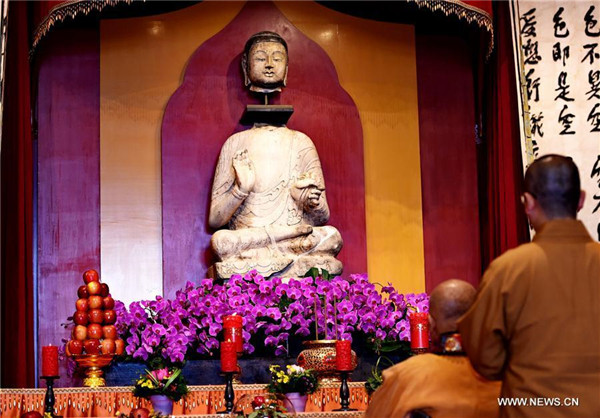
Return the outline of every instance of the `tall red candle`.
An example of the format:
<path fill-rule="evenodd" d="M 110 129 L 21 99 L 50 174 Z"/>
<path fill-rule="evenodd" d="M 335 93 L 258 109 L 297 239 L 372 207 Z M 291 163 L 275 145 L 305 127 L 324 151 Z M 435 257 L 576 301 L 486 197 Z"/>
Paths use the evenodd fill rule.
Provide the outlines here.
<path fill-rule="evenodd" d="M 223 337 L 225 341 L 231 341 L 235 343 L 237 352 L 242 354 L 243 350 L 242 317 L 238 315 L 224 315 L 223 318 Z"/>
<path fill-rule="evenodd" d="M 224 372 L 238 372 L 237 361 L 237 357 L 236 346 L 234 342 L 228 341 L 222 341 L 221 344 L 221 370 Z"/>
<path fill-rule="evenodd" d="M 232 315 L 225 315 L 222 317 L 223 321 L 223 326 L 226 327 L 242 327 L 243 319 L 242 321 L 242 316 L 234 314 Z"/>
<path fill-rule="evenodd" d="M 58 376 L 59 374 L 58 351 L 58 347 L 50 345 L 48 346 L 42 346 L 42 376 Z"/>
<path fill-rule="evenodd" d="M 336 369 L 339 371 L 352 371 L 351 343 L 349 340 L 337 340 L 336 343 Z"/>
<path fill-rule="evenodd" d="M 429 321 L 427 312 L 414 312 L 409 315 L 409 319 L 411 332 L 411 349 L 414 350 L 423 351 L 429 348 Z"/>

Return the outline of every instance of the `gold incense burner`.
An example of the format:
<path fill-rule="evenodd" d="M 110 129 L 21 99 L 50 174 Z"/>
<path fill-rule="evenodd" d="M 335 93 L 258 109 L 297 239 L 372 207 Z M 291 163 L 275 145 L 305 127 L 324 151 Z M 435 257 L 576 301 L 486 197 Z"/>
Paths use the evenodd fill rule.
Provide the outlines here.
<path fill-rule="evenodd" d="M 335 346 L 336 340 L 311 340 L 302 342 L 306 348 L 300 353 L 297 359 L 297 364 L 305 369 L 310 369 L 314 370 L 320 383 L 339 383 L 340 381 L 336 367 L 336 350 Z M 352 349 L 352 368 L 356 369 L 358 362 L 356 354 Z"/>

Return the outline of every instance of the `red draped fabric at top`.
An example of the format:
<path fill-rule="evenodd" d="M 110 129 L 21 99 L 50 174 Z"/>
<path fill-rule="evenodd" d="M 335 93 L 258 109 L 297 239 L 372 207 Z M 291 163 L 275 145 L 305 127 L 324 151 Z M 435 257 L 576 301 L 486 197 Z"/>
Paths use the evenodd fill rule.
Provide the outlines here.
<path fill-rule="evenodd" d="M 493 10 L 492 1 L 478 0 L 463 0 L 462 2 L 471 7 L 475 9 L 479 9 L 487 13 L 491 16 L 493 15 Z"/>
<path fill-rule="evenodd" d="M 33 270 L 32 253 L 33 209 L 33 157 L 31 123 L 30 88 L 30 80 L 27 8 L 27 2 L 11 2 L 9 9 L 10 34 L 8 38 L 5 94 L 2 130 L 1 176 L 2 180 L 1 200 L 2 204 L 1 241 L 2 254 L 0 275 L 2 279 L 1 302 L 2 328 L 1 343 L 2 373 L 0 387 L 18 386 L 25 387 L 34 385 L 34 368 L 33 345 L 34 332 L 33 319 Z"/>
<path fill-rule="evenodd" d="M 39 2 L 40 4 L 36 5 L 34 18 L 34 22 L 36 26 L 47 16 L 49 15 L 52 9 L 59 5 L 63 4 L 72 3 L 77 3 L 77 1 L 69 0 L 47 0 Z M 479 9 L 491 15 L 492 15 L 492 2 L 489 0 L 463 0 L 462 3 L 474 8 Z"/>
<path fill-rule="evenodd" d="M 68 3 L 72 3 L 72 0 L 49 0 L 43 1 L 36 2 L 35 6 L 33 9 L 33 20 L 34 28 L 40 25 L 44 19 L 48 18 L 53 10 L 58 6 L 64 5 Z"/>
<path fill-rule="evenodd" d="M 34 48 L 51 29 L 55 24 L 75 17 L 82 14 L 87 14 L 94 10 L 101 11 L 104 7 L 122 3 L 131 4 L 133 0 L 103 0 L 99 1 L 83 0 L 50 0 L 35 2 L 33 9 L 33 20 L 35 31 L 33 35 L 33 44 Z M 493 44 L 492 26 L 490 18 L 492 14 L 492 0 L 406 0 L 416 3 L 419 7 L 435 11 L 441 10 L 448 16 L 457 17 L 469 23 L 475 22 L 480 27 L 488 31 L 488 53 L 491 52 Z"/>

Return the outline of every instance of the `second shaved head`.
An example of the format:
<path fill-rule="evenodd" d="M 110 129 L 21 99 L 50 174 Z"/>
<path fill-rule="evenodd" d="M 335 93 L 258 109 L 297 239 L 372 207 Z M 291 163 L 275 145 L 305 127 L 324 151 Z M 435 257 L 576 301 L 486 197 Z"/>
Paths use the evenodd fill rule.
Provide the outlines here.
<path fill-rule="evenodd" d="M 435 322 L 436 333 L 439 335 L 456 330 L 456 322 L 470 307 L 475 300 L 476 290 L 471 284 L 465 281 L 456 279 L 451 279 L 441 283 L 433 289 L 430 295 L 429 310 L 430 316 L 432 316 Z"/>

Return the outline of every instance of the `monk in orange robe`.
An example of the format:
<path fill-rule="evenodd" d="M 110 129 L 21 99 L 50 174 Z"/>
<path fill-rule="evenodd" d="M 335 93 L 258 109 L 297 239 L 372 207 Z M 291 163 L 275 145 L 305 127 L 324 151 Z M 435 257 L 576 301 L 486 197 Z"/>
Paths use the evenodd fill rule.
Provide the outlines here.
<path fill-rule="evenodd" d="M 525 176 L 525 192 L 522 200 L 529 219 L 536 232 L 533 241 L 507 252 L 492 262 L 484 275 L 475 303 L 458 324 L 467 354 L 478 372 L 489 379 L 502 379 L 502 402 L 514 404 L 501 406 L 501 417 L 600 417 L 600 244 L 593 241 L 582 223 L 576 220 L 576 213 L 583 205 L 585 193 L 581 191 L 578 169 L 570 158 L 556 155 L 549 155 L 536 160 L 528 169 Z"/>
<path fill-rule="evenodd" d="M 488 381 L 475 372 L 462 349 L 461 338 L 456 331 L 456 320 L 464 314 L 473 302 L 476 292 L 475 288 L 468 283 L 460 280 L 449 280 L 440 284 L 432 291 L 430 299 L 430 320 L 431 338 L 443 351 L 439 354 L 425 354 L 415 356 L 384 371 L 383 375 L 384 381 L 381 387 L 376 390 L 366 414 L 367 418 L 402 417 L 496 417 L 498 413 L 498 399 L 501 383 Z"/>

